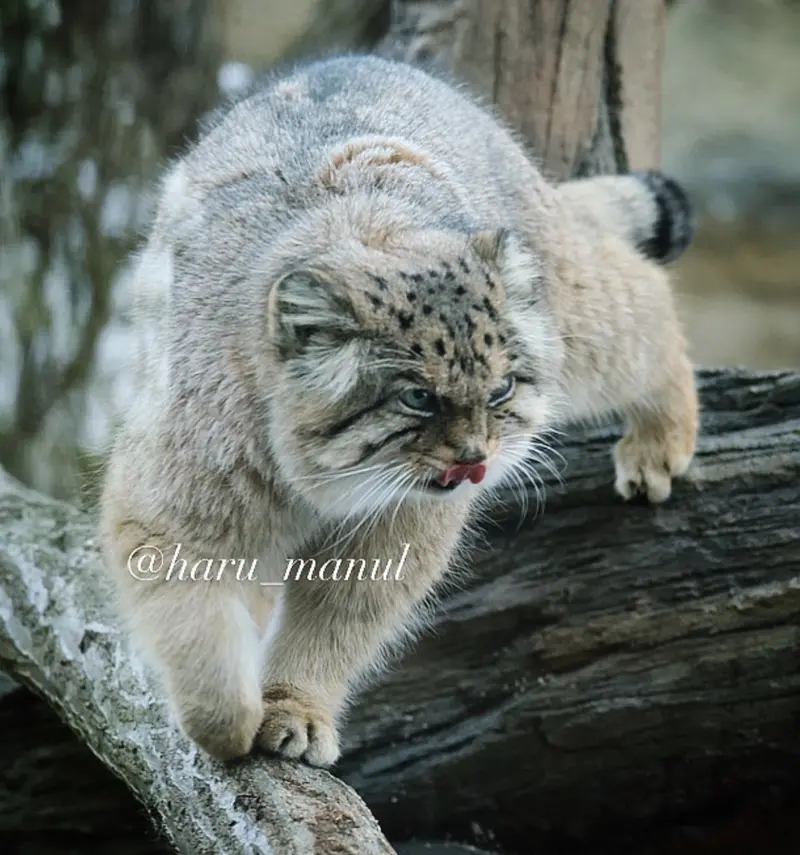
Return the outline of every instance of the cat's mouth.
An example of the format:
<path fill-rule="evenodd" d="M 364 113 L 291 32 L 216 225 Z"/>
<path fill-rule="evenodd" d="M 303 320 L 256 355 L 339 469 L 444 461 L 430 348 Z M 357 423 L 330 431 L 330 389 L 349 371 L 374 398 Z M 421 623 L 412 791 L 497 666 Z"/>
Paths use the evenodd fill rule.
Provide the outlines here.
<path fill-rule="evenodd" d="M 486 465 L 485 461 L 453 464 L 427 483 L 428 489 L 434 492 L 452 492 L 462 484 L 469 482 L 475 484 L 481 483 L 486 474 Z"/>

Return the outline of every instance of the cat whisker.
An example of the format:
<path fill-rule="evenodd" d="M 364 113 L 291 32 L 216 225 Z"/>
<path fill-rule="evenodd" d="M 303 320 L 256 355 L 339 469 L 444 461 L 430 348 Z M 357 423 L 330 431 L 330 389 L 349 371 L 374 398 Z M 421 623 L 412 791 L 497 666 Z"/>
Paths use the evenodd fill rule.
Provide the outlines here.
<path fill-rule="evenodd" d="M 348 533 L 342 536 L 332 544 L 325 546 L 331 549 L 343 542 L 350 541 L 357 532 L 375 516 L 379 516 L 385 508 L 385 497 L 391 495 L 394 489 L 392 481 L 401 475 L 405 464 L 397 464 L 379 473 L 373 484 L 361 495 L 359 501 L 344 518 L 334 531 L 334 536 L 342 531 L 349 520 L 365 509 L 371 511 L 360 519 Z M 366 484 L 356 485 L 365 489 L 372 479 L 368 479 Z"/>
<path fill-rule="evenodd" d="M 299 476 L 294 480 L 301 481 L 313 481 L 312 487 L 322 486 L 329 483 L 348 477 L 364 474 L 383 468 L 379 463 L 371 466 L 358 468 L 353 468 L 342 470 L 337 470 L 329 473 L 325 473 L 318 475 Z"/>
<path fill-rule="evenodd" d="M 358 500 L 345 516 L 332 531 L 330 537 L 335 537 L 343 531 L 349 520 L 358 515 L 362 509 L 371 507 L 370 499 L 376 491 L 380 490 L 385 483 L 393 477 L 398 466 L 387 468 L 383 468 L 374 475 L 355 485 L 341 497 L 339 501 L 347 501 L 357 489 L 362 491 Z M 333 549 L 346 539 L 346 535 L 331 543 L 329 538 L 322 546 L 326 549 Z M 358 527 L 363 523 L 363 519 L 355 523 Z"/>

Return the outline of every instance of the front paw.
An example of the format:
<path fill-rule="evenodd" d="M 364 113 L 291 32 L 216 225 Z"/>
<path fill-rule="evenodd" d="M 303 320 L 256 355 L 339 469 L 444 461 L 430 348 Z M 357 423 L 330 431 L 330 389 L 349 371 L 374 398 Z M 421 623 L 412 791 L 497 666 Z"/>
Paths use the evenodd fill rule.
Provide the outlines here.
<path fill-rule="evenodd" d="M 251 752 L 263 715 L 262 704 L 246 704 L 231 706 L 215 706 L 186 702 L 179 707 L 178 714 L 181 730 L 203 750 L 218 760 L 227 761 L 243 757 Z"/>
<path fill-rule="evenodd" d="M 663 502 L 670 497 L 672 477 L 683 475 L 688 470 L 694 452 L 694 437 L 679 437 L 631 432 L 618 442 L 614 450 L 614 456 L 616 472 L 615 491 L 626 500 L 643 493 L 651 503 Z"/>
<path fill-rule="evenodd" d="M 263 750 L 293 759 L 302 759 L 311 765 L 325 767 L 335 764 L 340 754 L 338 737 L 330 711 L 310 694 L 285 684 L 272 684 L 263 691 L 264 713 L 262 725 L 257 738 L 257 743 Z"/>

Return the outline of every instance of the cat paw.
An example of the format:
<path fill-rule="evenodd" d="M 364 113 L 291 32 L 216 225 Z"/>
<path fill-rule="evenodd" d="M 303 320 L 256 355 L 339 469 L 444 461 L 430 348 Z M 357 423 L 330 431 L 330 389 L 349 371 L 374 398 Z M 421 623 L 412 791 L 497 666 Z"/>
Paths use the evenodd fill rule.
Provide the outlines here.
<path fill-rule="evenodd" d="M 290 759 L 301 759 L 313 766 L 327 767 L 335 763 L 340 754 L 338 737 L 330 712 L 310 694 L 285 684 L 276 684 L 267 687 L 263 693 L 263 721 L 256 742 L 264 750 Z"/>
<path fill-rule="evenodd" d="M 185 704 L 178 711 L 180 729 L 205 752 L 218 760 L 229 761 L 248 755 L 251 751 L 263 717 L 263 709 L 261 703 L 248 705 L 244 704 L 233 708 L 229 707 L 192 704 Z"/>
<path fill-rule="evenodd" d="M 618 442 L 614 450 L 614 457 L 616 473 L 615 491 L 627 501 L 638 495 L 645 495 L 651 503 L 662 503 L 670 497 L 672 486 L 672 478 L 686 474 L 693 457 L 693 441 L 683 441 L 668 437 L 651 435 L 645 436 L 635 433 L 630 433 Z"/>

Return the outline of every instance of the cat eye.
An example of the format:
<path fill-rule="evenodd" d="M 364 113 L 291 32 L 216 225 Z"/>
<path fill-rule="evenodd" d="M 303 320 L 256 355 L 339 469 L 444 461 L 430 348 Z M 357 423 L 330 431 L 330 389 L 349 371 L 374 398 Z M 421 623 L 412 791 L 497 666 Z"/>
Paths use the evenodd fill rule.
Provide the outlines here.
<path fill-rule="evenodd" d="M 416 414 L 421 414 L 427 416 L 433 415 L 437 409 L 437 400 L 434 394 L 422 387 L 414 387 L 403 391 L 399 396 L 400 403 L 407 409 L 412 411 Z"/>
<path fill-rule="evenodd" d="M 488 404 L 489 407 L 495 407 L 510 399 L 514 394 L 516 384 L 514 374 L 509 374 L 503 380 L 502 384 L 490 393 Z"/>

